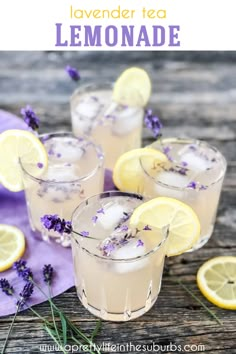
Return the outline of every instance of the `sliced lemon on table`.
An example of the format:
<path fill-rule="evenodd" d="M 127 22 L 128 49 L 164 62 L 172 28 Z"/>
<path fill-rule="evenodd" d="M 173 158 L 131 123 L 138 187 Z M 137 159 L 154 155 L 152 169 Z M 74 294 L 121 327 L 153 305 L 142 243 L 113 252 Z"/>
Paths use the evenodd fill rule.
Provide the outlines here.
<path fill-rule="evenodd" d="M 150 79 L 146 71 L 140 68 L 133 67 L 126 70 L 119 76 L 114 85 L 112 98 L 116 102 L 120 104 L 138 107 L 144 107 L 148 103 L 151 93 L 152 88 Z"/>
<path fill-rule="evenodd" d="M 192 208 L 176 199 L 164 197 L 157 197 L 142 204 L 135 209 L 131 217 L 130 222 L 131 227 L 142 229 L 143 225 L 147 225 L 160 229 L 168 227 L 169 231 L 169 234 L 167 242 L 167 249 L 166 253 L 168 257 L 178 255 L 188 250 L 199 240 L 200 234 L 200 225 L 199 220 Z"/>
<path fill-rule="evenodd" d="M 197 283 L 200 290 L 205 297 L 212 303 L 217 306 L 221 308 L 227 309 L 236 310 L 236 256 L 220 256 L 209 260 L 202 265 L 199 269 L 197 275 Z"/>
<path fill-rule="evenodd" d="M 44 172 L 47 167 L 47 153 L 44 146 L 36 136 L 28 131 L 20 130 L 8 130 L 0 134 L 0 182 L 8 189 L 15 192 L 20 191 L 24 189 L 22 177 L 22 169 L 19 161 L 21 160 L 22 165 L 26 167 L 28 172 L 35 177 L 39 177 Z"/>
<path fill-rule="evenodd" d="M 2 224 L 0 224 L 0 272 L 4 271 L 8 269 L 12 266 L 14 262 L 21 258 L 25 250 L 25 239 L 24 235 L 21 230 L 20 230 L 16 227 L 8 225 Z"/>
<path fill-rule="evenodd" d="M 153 166 L 158 164 L 165 163 L 167 159 L 166 155 L 157 150 L 150 148 L 141 148 L 129 151 L 120 156 L 115 165 L 113 172 L 113 180 L 116 187 L 122 191 L 129 192 L 136 192 L 141 193 L 143 188 L 143 184 L 144 172 L 139 159 L 145 159 L 145 170 L 152 170 Z"/>

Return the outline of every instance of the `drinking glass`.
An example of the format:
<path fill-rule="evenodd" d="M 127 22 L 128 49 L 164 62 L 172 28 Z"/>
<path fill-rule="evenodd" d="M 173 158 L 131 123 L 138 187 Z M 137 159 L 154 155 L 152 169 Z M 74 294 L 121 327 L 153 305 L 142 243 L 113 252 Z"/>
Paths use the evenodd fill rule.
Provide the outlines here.
<path fill-rule="evenodd" d="M 141 145 L 142 130 L 144 111 L 143 107 L 134 107 L 119 104 L 113 101 L 112 96 L 112 85 L 108 84 L 91 84 L 77 89 L 73 94 L 70 101 L 71 109 L 71 114 L 73 131 L 76 136 L 87 135 L 102 147 L 105 157 L 105 167 L 112 170 L 116 161 L 120 155 L 132 149 L 139 148 Z"/>
<path fill-rule="evenodd" d="M 70 238 L 66 235 L 60 235 L 53 231 L 49 231 L 42 227 L 40 219 L 44 214 L 56 214 L 66 220 L 70 220 L 73 211 L 79 202 L 92 195 L 103 191 L 104 178 L 103 159 L 103 155 L 101 149 L 92 142 L 86 138 L 78 138 L 69 132 L 58 132 L 49 134 L 42 135 L 38 136 L 44 145 L 48 155 L 48 165 L 45 171 L 38 179 L 28 172 L 28 166 L 21 163 L 29 220 L 34 236 L 42 238 L 46 241 L 53 239 L 64 246 L 70 246 Z M 39 168 L 44 167 L 39 164 Z"/>
<path fill-rule="evenodd" d="M 81 203 L 75 210 L 72 217 L 72 226 L 73 230 L 72 241 L 72 248 L 76 288 L 78 296 L 85 308 L 95 315 L 103 319 L 113 321 L 127 321 L 140 316 L 148 311 L 155 302 L 160 291 L 166 248 L 167 231 L 155 229 L 147 231 L 132 230 L 129 225 L 129 221 L 134 209 L 144 201 L 142 195 L 118 192 L 113 192 L 106 192 L 91 197 Z"/>

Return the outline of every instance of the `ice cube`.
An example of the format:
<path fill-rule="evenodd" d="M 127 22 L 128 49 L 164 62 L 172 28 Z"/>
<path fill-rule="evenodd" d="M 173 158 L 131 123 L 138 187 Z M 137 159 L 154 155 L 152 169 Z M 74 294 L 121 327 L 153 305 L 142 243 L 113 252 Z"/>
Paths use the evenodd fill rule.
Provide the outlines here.
<path fill-rule="evenodd" d="M 80 102 L 78 104 L 72 112 L 72 117 L 73 125 L 77 127 L 78 127 L 78 131 L 81 131 L 81 133 L 88 134 L 90 133 L 94 123 L 99 113 L 103 107 L 104 106 L 100 103 L 98 98 L 94 96 L 87 96 Z"/>
<path fill-rule="evenodd" d="M 180 190 L 186 187 L 189 183 L 190 179 L 189 176 L 179 174 L 178 172 L 167 171 L 163 171 L 159 173 L 158 174 L 156 180 L 155 191 L 158 195 L 163 196 L 167 196 L 173 198 L 179 199 L 183 199 L 184 195 L 184 191 Z M 170 188 L 175 187 L 179 189 Z M 166 184 L 166 187 L 163 185 L 162 184 Z M 161 184 L 157 183 L 159 182 L 163 183 Z"/>
<path fill-rule="evenodd" d="M 45 144 L 46 148 L 47 149 L 50 161 L 52 161 L 58 163 L 74 163 L 79 160 L 80 160 L 83 154 L 84 154 L 84 150 L 81 146 L 81 144 L 77 139 L 65 138 L 55 138 L 50 141 L 50 144 Z"/>
<path fill-rule="evenodd" d="M 195 172 L 198 172 L 207 170 L 211 165 L 211 163 L 205 156 L 201 156 L 197 151 L 190 151 L 183 153 L 181 156 L 181 162 L 185 162 L 188 169 L 189 169 Z"/>
<path fill-rule="evenodd" d="M 143 112 L 142 108 L 136 107 L 131 107 L 115 104 L 117 103 L 112 103 L 110 107 L 108 109 L 105 114 L 105 117 L 111 117 L 113 120 L 112 130 L 113 134 L 118 135 L 125 135 L 131 132 L 142 124 Z"/>
<path fill-rule="evenodd" d="M 101 209 L 103 209 L 104 213 L 101 212 L 96 214 L 98 215 L 97 224 L 99 223 L 104 229 L 111 229 L 116 227 L 114 226 L 117 226 L 124 215 L 124 212 L 125 210 L 123 206 L 119 204 L 111 203 L 109 203 L 102 207 Z"/>
<path fill-rule="evenodd" d="M 130 241 L 125 245 L 120 248 L 116 249 L 112 254 L 112 258 L 117 259 L 123 259 L 128 261 L 122 262 L 118 262 L 114 264 L 114 270 L 119 273 L 124 273 L 133 272 L 138 270 L 146 266 L 149 260 L 145 259 L 141 259 L 130 261 L 128 260 L 130 259 L 138 257 L 145 255 L 146 251 L 145 244 L 141 246 L 138 246 L 138 241 L 139 240 L 135 239 Z"/>

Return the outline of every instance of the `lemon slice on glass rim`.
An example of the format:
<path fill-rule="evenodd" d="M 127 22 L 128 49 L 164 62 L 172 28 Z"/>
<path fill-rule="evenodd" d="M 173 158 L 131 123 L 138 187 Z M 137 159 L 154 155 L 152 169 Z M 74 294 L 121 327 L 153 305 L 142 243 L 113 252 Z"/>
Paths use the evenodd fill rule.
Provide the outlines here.
<path fill-rule="evenodd" d="M 174 198 L 162 197 L 157 197 L 142 204 L 135 209 L 131 217 L 130 222 L 131 227 L 135 228 L 142 229 L 143 225 L 148 225 L 155 228 L 160 229 L 168 228 L 168 234 L 166 255 L 169 257 L 181 254 L 192 248 L 195 243 L 200 239 L 200 223 L 198 217 L 190 206 Z"/>
<path fill-rule="evenodd" d="M 112 99 L 119 104 L 137 107 L 145 107 L 149 100 L 151 93 L 152 87 L 150 78 L 146 71 L 140 68 L 136 67 L 132 67 L 127 69 L 119 76 L 114 85 L 112 96 Z"/>
<path fill-rule="evenodd" d="M 2 272 L 8 269 L 12 266 L 14 262 L 21 258 L 25 250 L 25 239 L 24 235 L 21 230 L 16 227 L 4 224 L 0 224 L 0 272 Z"/>
<path fill-rule="evenodd" d="M 140 163 L 140 159 L 145 159 L 145 169 L 151 170 L 154 164 L 159 165 L 157 164 L 166 163 L 167 159 L 166 155 L 155 149 L 147 147 L 148 148 L 142 148 L 131 150 L 121 155 L 118 159 L 115 165 L 113 172 L 113 179 L 114 183 L 119 190 L 126 192 L 135 192 L 142 193 L 143 185 L 144 172 Z"/>
<path fill-rule="evenodd" d="M 47 169 L 48 159 L 47 153 L 44 146 L 38 138 L 34 134 L 24 130 L 7 130 L 0 134 L 0 183 L 11 191 L 15 192 L 23 190 L 24 188 L 22 176 L 22 169 L 20 162 L 27 167 L 27 172 L 28 172 L 35 177 L 39 177 Z"/>

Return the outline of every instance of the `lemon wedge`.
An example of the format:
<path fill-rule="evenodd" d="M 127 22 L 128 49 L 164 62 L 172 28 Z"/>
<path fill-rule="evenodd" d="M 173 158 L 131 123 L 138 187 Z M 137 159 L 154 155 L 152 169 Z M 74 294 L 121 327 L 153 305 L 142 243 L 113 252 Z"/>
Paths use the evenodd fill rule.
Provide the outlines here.
<path fill-rule="evenodd" d="M 145 169 L 151 171 L 154 164 L 165 163 L 167 159 L 166 155 L 165 155 L 159 151 L 152 148 L 141 148 L 128 151 L 120 156 L 115 165 L 113 172 L 113 181 L 116 187 L 122 191 L 129 192 L 135 192 L 142 193 L 143 187 L 144 172 L 139 159 L 145 159 Z"/>
<path fill-rule="evenodd" d="M 8 189 L 15 192 L 23 190 L 24 188 L 22 176 L 22 169 L 20 163 L 21 160 L 22 165 L 27 167 L 27 172 L 28 172 L 35 177 L 39 177 L 44 172 L 47 167 L 47 162 L 48 160 L 47 153 L 44 146 L 36 136 L 28 131 L 20 130 L 8 130 L 0 134 L 0 182 Z"/>
<path fill-rule="evenodd" d="M 8 269 L 12 266 L 14 262 L 21 258 L 25 250 L 25 238 L 23 233 L 17 228 L 13 226 L 2 224 L 0 224 L 0 272 L 2 272 Z"/>
<path fill-rule="evenodd" d="M 199 269 L 197 275 L 197 283 L 199 288 L 202 293 L 210 302 L 219 307 L 225 309 L 236 310 L 236 256 L 219 256 L 211 259 L 204 263 Z"/>
<path fill-rule="evenodd" d="M 140 107 L 144 107 L 148 103 L 151 93 L 152 88 L 150 79 L 146 71 L 140 68 L 133 67 L 126 70 L 119 76 L 114 85 L 112 98 L 116 102 L 120 104 L 131 106 Z"/>
<path fill-rule="evenodd" d="M 198 218 L 192 208 L 176 199 L 164 197 L 157 197 L 142 204 L 135 209 L 131 217 L 130 222 L 131 227 L 140 229 L 142 225 L 148 225 L 154 228 L 160 229 L 167 228 L 169 229 L 169 234 L 167 242 L 167 249 L 166 253 L 168 257 L 178 255 L 192 248 L 192 246 L 200 239 L 200 223 Z"/>

